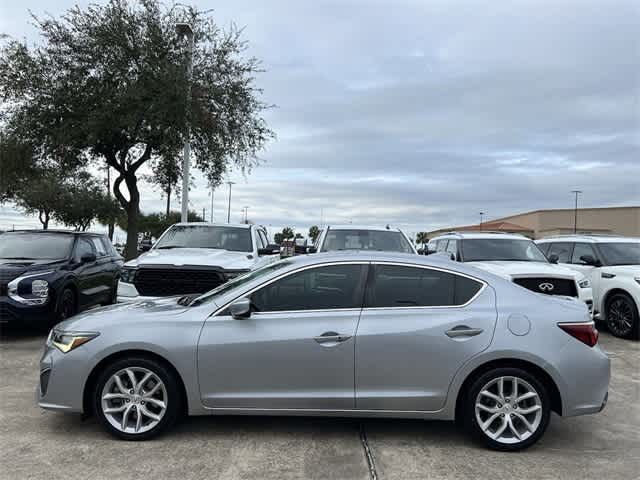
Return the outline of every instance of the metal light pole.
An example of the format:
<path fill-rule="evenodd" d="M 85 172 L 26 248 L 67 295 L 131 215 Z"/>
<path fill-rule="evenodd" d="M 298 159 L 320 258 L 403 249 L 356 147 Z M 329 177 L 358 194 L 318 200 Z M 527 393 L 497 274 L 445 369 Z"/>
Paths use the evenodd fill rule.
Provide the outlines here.
<path fill-rule="evenodd" d="M 584 192 L 577 190 L 570 191 L 575 194 L 574 216 L 574 234 L 577 233 L 577 222 L 578 202 L 578 196 Z"/>
<path fill-rule="evenodd" d="M 243 207 L 244 217 L 244 223 L 247 224 L 248 222 L 248 212 L 249 206 L 245 206 Z"/>
<path fill-rule="evenodd" d="M 482 230 L 483 222 L 483 218 L 484 212 L 480 211 L 482 212 L 479 212 L 480 218 L 479 230 L 481 231 Z"/>
<path fill-rule="evenodd" d="M 186 108 L 186 120 L 187 124 L 185 141 L 183 149 L 182 188 L 181 221 L 188 222 L 188 200 L 189 186 L 190 146 L 190 114 L 191 92 L 191 84 L 193 60 L 194 33 L 190 23 L 176 23 L 176 31 L 178 35 L 186 36 L 188 41 L 187 83 L 185 104 Z"/>
<path fill-rule="evenodd" d="M 210 221 L 212 223 L 214 223 L 214 187 L 215 186 L 211 185 L 211 202 Z"/>
<path fill-rule="evenodd" d="M 232 185 L 236 183 L 232 181 L 228 181 L 225 183 L 227 183 L 229 187 L 228 204 L 228 214 L 227 223 L 230 223 L 230 215 L 231 197 Z"/>

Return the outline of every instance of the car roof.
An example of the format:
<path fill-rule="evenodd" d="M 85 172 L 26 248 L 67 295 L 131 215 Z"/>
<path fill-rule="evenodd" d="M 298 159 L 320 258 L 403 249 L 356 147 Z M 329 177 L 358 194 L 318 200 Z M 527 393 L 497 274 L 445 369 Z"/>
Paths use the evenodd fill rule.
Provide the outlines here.
<path fill-rule="evenodd" d="M 347 261 L 364 262 L 387 262 L 404 263 L 419 266 L 430 266 L 464 274 L 486 281 L 497 278 L 494 274 L 480 269 L 468 264 L 453 261 L 448 257 L 441 255 L 433 255 L 425 256 L 412 253 L 406 253 L 364 250 L 344 250 L 342 251 L 334 251 L 288 257 L 286 260 L 291 263 L 291 269 L 299 268 L 300 266 L 311 265 L 333 262 L 343 262 Z"/>
<path fill-rule="evenodd" d="M 527 237 L 519 234 L 498 232 L 449 232 L 444 234 L 436 236 L 430 240 L 435 240 L 445 238 L 470 239 L 485 239 L 498 238 L 503 239 L 526 240 L 531 240 Z"/>
<path fill-rule="evenodd" d="M 327 225 L 326 228 L 328 230 L 359 230 L 382 231 L 400 231 L 400 229 L 396 227 L 384 226 L 370 226 L 347 224 L 342 225 Z"/>
<path fill-rule="evenodd" d="M 25 229 L 21 230 L 14 230 L 3 232 L 9 234 L 13 233 L 22 234 L 34 234 L 32 233 L 41 234 L 52 234 L 79 235 L 106 235 L 102 233 L 74 231 L 75 230 L 50 229 Z"/>
<path fill-rule="evenodd" d="M 217 227 L 228 227 L 249 229 L 250 228 L 257 225 L 252 224 L 236 223 L 221 223 L 199 222 L 180 222 L 171 226 L 184 226 Z"/>
<path fill-rule="evenodd" d="M 629 237 L 614 235 L 610 235 L 600 234 L 596 235 L 592 234 L 577 234 L 573 235 L 559 235 L 546 237 L 536 241 L 540 243 L 557 242 L 575 242 L 600 243 L 640 243 L 640 237 Z"/>

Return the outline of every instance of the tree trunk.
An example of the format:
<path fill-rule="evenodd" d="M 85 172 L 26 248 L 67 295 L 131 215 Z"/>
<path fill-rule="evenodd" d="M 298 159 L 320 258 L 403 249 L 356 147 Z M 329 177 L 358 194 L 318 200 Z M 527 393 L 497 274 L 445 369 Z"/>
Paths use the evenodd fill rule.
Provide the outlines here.
<path fill-rule="evenodd" d="M 43 230 L 47 230 L 50 218 L 50 215 L 48 210 L 41 210 L 39 213 L 39 219 L 41 223 L 43 226 Z"/>
<path fill-rule="evenodd" d="M 165 191 L 167 197 L 166 210 L 166 217 L 168 220 L 170 213 L 170 207 L 171 191 L 171 187 L 169 187 L 166 192 Z"/>
<path fill-rule="evenodd" d="M 112 222 L 108 224 L 108 236 L 111 242 L 112 241 L 113 241 L 114 232 L 115 228 L 115 224 Z"/>

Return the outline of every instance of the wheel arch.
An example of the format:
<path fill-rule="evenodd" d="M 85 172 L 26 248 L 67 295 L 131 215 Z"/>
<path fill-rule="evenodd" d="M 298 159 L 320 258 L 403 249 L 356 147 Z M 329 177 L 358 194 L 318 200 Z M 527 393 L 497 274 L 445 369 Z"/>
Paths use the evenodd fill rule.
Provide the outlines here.
<path fill-rule="evenodd" d="M 183 413 L 186 413 L 188 409 L 188 398 L 184 381 L 179 372 L 171 362 L 161 355 L 152 351 L 143 349 L 127 349 L 110 354 L 98 362 L 92 369 L 88 376 L 83 388 L 83 414 L 89 416 L 93 414 L 93 402 L 91 397 L 100 373 L 110 364 L 121 359 L 134 356 L 152 359 L 166 366 L 175 376 L 178 381 L 179 389 L 181 393 Z"/>
<path fill-rule="evenodd" d="M 559 388 L 554 380 L 549 373 L 539 366 L 529 361 L 515 358 L 505 358 L 492 360 L 482 364 L 477 367 L 467 375 L 458 391 L 455 406 L 455 419 L 457 421 L 463 418 L 461 409 L 465 402 L 466 396 L 473 383 L 479 376 L 491 370 L 498 368 L 519 368 L 529 373 L 537 378 L 546 388 L 551 400 L 551 410 L 562 416 L 562 399 Z"/>

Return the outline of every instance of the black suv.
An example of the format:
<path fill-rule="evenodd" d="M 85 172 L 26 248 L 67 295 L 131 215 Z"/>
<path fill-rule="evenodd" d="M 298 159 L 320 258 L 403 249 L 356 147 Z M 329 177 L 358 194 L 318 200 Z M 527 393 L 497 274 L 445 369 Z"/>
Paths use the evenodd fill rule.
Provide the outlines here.
<path fill-rule="evenodd" d="M 8 231 L 0 235 L 0 324 L 16 324 L 48 327 L 73 315 L 80 310 L 99 304 L 110 304 L 116 302 L 117 284 L 123 260 L 105 235 L 91 233 L 47 230 Z"/>

